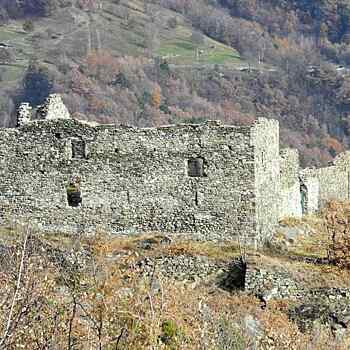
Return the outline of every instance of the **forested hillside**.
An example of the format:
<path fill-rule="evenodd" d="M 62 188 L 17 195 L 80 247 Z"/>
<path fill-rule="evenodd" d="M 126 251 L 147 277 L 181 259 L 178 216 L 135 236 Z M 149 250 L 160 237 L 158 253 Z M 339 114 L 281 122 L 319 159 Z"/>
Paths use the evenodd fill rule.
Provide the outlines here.
<path fill-rule="evenodd" d="M 336 154 L 349 147 L 350 135 L 350 3 L 345 0 L 126 0 L 0 0 L 0 80 L 0 126 L 15 126 L 15 107 L 24 100 L 38 106 L 50 92 L 60 92 L 73 115 L 77 118 L 109 123 L 118 123 L 146 126 L 183 122 L 201 122 L 208 119 L 220 119 L 226 123 L 249 123 L 261 116 L 279 119 L 281 123 L 281 145 L 300 149 L 303 164 L 326 164 Z"/>

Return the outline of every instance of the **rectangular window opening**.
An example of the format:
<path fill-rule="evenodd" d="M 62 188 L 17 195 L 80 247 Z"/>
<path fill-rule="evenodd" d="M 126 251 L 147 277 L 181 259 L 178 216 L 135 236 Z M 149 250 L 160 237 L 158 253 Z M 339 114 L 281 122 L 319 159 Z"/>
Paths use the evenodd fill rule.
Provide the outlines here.
<path fill-rule="evenodd" d="M 71 141 L 72 145 L 72 158 L 79 158 L 81 159 L 86 158 L 86 146 L 85 141 L 76 139 L 74 139 Z"/>
<path fill-rule="evenodd" d="M 199 157 L 198 158 L 194 158 L 188 159 L 188 176 L 191 177 L 203 177 L 205 176 L 204 169 L 204 159 Z"/>
<path fill-rule="evenodd" d="M 67 188 L 67 197 L 68 205 L 72 207 L 78 207 L 81 205 L 82 201 L 81 193 L 79 184 L 72 182 L 70 182 Z"/>

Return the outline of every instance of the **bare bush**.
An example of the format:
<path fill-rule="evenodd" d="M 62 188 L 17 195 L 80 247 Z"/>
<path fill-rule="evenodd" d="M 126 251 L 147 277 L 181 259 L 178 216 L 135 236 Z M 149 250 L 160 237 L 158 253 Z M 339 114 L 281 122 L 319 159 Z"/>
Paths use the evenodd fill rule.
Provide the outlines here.
<path fill-rule="evenodd" d="M 331 261 L 338 266 L 343 267 L 349 269 L 350 267 L 350 203 L 342 202 L 329 202 L 324 212 L 325 223 L 326 227 L 329 237 L 328 256 Z"/>

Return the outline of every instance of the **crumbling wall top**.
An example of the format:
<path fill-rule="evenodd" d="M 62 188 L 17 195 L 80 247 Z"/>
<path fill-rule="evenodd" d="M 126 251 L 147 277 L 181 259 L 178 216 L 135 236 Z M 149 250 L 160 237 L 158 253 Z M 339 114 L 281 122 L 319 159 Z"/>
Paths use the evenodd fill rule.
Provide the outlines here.
<path fill-rule="evenodd" d="M 334 160 L 334 164 L 339 167 L 347 169 L 348 168 L 350 168 L 350 151 L 346 151 L 337 155 L 335 159 Z"/>
<path fill-rule="evenodd" d="M 255 121 L 256 122 L 252 125 L 259 126 L 263 125 L 267 127 L 269 126 L 275 128 L 275 127 L 279 128 L 279 121 L 277 119 L 273 119 L 269 118 L 260 117 Z"/>
<path fill-rule="evenodd" d="M 288 148 L 280 150 L 280 164 L 281 184 L 282 188 L 287 188 L 292 186 L 298 181 L 299 165 L 299 155 L 297 149 Z"/>
<path fill-rule="evenodd" d="M 41 119 L 51 120 L 54 119 L 70 119 L 70 115 L 68 110 L 64 104 L 60 95 L 58 94 L 50 94 L 47 98 L 44 104 L 38 107 L 37 114 L 40 120 Z"/>
<path fill-rule="evenodd" d="M 29 103 L 25 102 L 19 106 L 17 113 L 17 122 L 18 126 L 22 126 L 30 122 L 31 121 L 32 113 L 32 108 Z"/>

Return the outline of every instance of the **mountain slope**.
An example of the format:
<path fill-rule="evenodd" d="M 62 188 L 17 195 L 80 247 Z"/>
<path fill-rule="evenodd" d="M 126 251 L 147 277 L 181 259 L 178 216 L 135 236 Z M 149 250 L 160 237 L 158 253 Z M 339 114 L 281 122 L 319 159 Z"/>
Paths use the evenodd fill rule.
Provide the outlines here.
<path fill-rule="evenodd" d="M 4 83 L 0 88 L 0 121 L 3 126 L 15 126 L 15 106 L 24 100 L 39 105 L 48 92 L 60 92 L 74 117 L 111 123 L 123 123 L 148 126 L 178 122 L 200 122 L 207 119 L 220 119 L 227 123 L 249 123 L 259 116 L 276 118 L 281 122 L 282 145 L 299 148 L 303 164 L 325 164 L 349 145 L 350 81 L 349 71 L 346 67 L 350 56 L 348 36 L 350 6 L 345 2 L 324 1 L 314 2 L 312 6 L 305 1 L 239 0 L 212 1 L 202 0 L 190 1 L 168 0 L 155 1 L 139 0 L 51 0 L 46 3 L 30 0 L 24 0 L 16 11 L 8 5 L 15 3 L 3 0 L 0 4 L 0 20 L 4 21 L 0 29 L 0 77 Z"/>
<path fill-rule="evenodd" d="M 201 42 L 197 45 L 192 39 L 192 31 L 191 24 L 181 15 L 163 8 L 152 6 L 145 8 L 142 1 L 137 0 L 125 2 L 117 5 L 110 1 L 101 1 L 99 7 L 93 11 L 84 10 L 74 7 L 66 7 L 58 10 L 50 17 L 35 18 L 33 32 L 26 32 L 22 27 L 25 20 L 15 20 L 0 28 L 0 44 L 10 47 L 15 56 L 10 66 L 4 62 L 0 65 L 5 73 L 5 80 L 12 81 L 18 79 L 33 57 L 49 65 L 58 65 L 60 59 L 64 58 L 66 61 L 78 63 L 90 52 L 94 50 L 107 50 L 114 56 L 126 55 L 137 56 L 145 56 L 145 51 L 163 56 L 174 55 L 174 62 L 191 64 L 196 61 L 196 47 L 204 51 L 199 60 L 202 63 L 239 63 L 239 55 L 237 51 L 204 35 L 199 34 Z M 176 27 L 168 27 L 171 20 L 176 22 Z M 215 52 L 208 50 L 215 47 Z"/>

